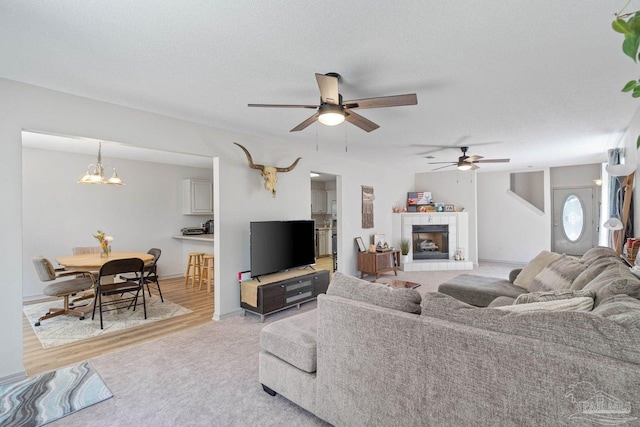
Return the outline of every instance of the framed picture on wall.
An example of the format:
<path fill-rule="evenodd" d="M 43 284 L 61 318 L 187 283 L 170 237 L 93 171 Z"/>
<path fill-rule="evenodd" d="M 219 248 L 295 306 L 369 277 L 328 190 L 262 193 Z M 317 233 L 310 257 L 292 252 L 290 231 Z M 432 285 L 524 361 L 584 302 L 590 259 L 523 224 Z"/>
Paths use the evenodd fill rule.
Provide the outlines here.
<path fill-rule="evenodd" d="M 365 186 L 361 186 L 362 190 L 362 228 L 368 229 L 374 227 L 374 212 L 373 201 L 375 200 L 373 187 Z"/>

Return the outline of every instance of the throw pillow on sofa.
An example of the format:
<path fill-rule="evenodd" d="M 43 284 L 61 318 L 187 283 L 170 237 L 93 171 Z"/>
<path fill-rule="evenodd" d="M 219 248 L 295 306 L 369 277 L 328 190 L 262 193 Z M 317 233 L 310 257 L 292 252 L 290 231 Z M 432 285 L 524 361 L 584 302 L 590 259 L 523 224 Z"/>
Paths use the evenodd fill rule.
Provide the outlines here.
<path fill-rule="evenodd" d="M 576 278 L 587 269 L 589 265 L 576 258 L 562 254 L 558 259 L 554 261 L 542 270 L 533 280 L 529 288 L 529 292 L 545 291 L 565 289 L 569 289 Z"/>
<path fill-rule="evenodd" d="M 595 299 L 595 291 L 589 290 L 556 290 L 552 291 L 535 292 L 519 295 L 513 304 L 524 304 L 536 302 L 554 301 L 582 297 L 588 297 L 592 299 Z"/>
<path fill-rule="evenodd" d="M 534 302 L 523 304 L 517 304 L 495 307 L 495 309 L 521 313 L 539 311 L 591 311 L 595 300 L 591 297 L 577 297 L 568 299 Z"/>
<path fill-rule="evenodd" d="M 596 292 L 595 303 L 596 307 L 603 301 L 609 297 L 620 294 L 628 295 L 635 298 L 640 298 L 640 279 L 630 272 L 629 268 L 621 262 L 617 262 L 609 266 L 583 288 L 585 290 L 592 290 Z"/>
<path fill-rule="evenodd" d="M 335 272 L 330 283 L 326 295 L 333 295 L 380 306 L 409 313 L 413 313 L 420 314 L 420 309 L 421 295 L 416 290 L 407 288 L 394 288 L 386 285 L 370 282 L 351 276 L 346 275 L 339 272 Z"/>
<path fill-rule="evenodd" d="M 561 257 L 561 254 L 556 253 L 543 250 L 524 267 L 523 268 L 512 283 L 517 286 L 521 287 L 528 290 L 534 278 L 546 267 L 554 261 Z"/>
<path fill-rule="evenodd" d="M 591 263 L 597 260 L 604 258 L 619 258 L 618 254 L 612 248 L 599 246 L 594 248 L 589 249 L 581 258 L 582 262 Z"/>

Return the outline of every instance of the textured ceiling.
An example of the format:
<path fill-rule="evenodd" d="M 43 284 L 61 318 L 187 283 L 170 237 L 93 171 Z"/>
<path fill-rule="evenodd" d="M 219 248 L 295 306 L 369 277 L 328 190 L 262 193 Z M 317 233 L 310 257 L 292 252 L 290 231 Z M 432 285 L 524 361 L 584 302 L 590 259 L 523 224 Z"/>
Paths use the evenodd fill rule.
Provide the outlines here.
<path fill-rule="evenodd" d="M 433 149 L 424 145 L 483 145 L 469 149 L 469 154 L 513 159 L 509 164 L 481 165 L 481 171 L 602 162 L 607 148 L 615 147 L 640 102 L 619 91 L 626 82 L 638 76 L 638 66 L 620 52 L 621 36 L 611 30 L 610 21 L 625 1 L 522 1 L 506 0 L 484 1 L 186 1 L 41 1 L 3 0 L 0 5 L 0 77 L 224 128 L 282 140 L 293 146 L 306 145 L 340 155 L 358 156 L 417 171 L 433 170 L 422 156 Z M 310 110 L 248 108 L 247 103 L 317 104 L 320 99 L 314 73 L 339 72 L 343 77 L 339 89 L 346 100 L 416 92 L 419 105 L 357 111 L 382 127 L 369 134 L 347 123 L 333 128 L 315 124 L 298 133 L 288 131 L 311 114 Z M 433 161 L 455 160 L 460 153 L 456 149 L 432 152 Z M 640 0 L 633 0 L 629 9 L 640 8 Z"/>

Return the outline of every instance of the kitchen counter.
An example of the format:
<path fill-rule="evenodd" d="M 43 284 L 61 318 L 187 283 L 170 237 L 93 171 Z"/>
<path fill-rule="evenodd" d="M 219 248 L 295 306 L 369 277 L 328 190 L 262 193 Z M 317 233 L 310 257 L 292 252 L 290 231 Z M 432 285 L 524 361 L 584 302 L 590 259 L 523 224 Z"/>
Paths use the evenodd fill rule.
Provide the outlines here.
<path fill-rule="evenodd" d="M 175 239 L 186 240 L 194 241 L 209 242 L 214 242 L 214 235 L 212 234 L 203 234 L 199 235 L 175 235 L 171 237 Z"/>

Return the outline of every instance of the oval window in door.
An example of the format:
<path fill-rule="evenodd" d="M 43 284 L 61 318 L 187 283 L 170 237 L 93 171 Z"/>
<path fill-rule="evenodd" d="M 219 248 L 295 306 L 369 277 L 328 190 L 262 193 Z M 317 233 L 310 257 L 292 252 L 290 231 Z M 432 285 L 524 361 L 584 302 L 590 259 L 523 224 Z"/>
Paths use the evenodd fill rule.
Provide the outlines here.
<path fill-rule="evenodd" d="M 565 235 L 569 241 L 574 242 L 578 241 L 582 237 L 584 230 L 584 211 L 583 206 L 579 198 L 574 195 L 569 195 L 565 201 L 562 213 L 562 218 L 563 230 Z"/>

